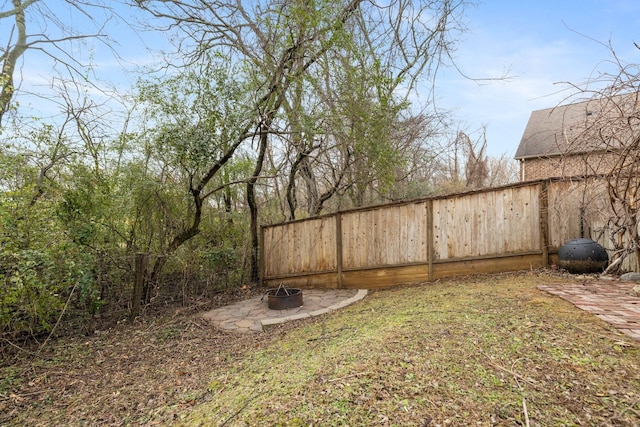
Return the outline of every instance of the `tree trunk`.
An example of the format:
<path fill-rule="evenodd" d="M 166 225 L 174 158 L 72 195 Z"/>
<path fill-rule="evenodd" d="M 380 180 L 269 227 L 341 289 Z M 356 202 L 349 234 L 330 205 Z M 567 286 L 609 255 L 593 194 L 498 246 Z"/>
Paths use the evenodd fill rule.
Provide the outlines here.
<path fill-rule="evenodd" d="M 250 212 L 250 233 L 251 237 L 250 270 L 250 282 L 253 284 L 259 284 L 260 280 L 259 258 L 258 209 L 255 197 L 255 185 L 262 170 L 268 141 L 268 133 L 270 126 L 270 122 L 262 123 L 259 141 L 259 152 L 254 171 L 252 176 L 247 183 L 247 200 Z"/>
<path fill-rule="evenodd" d="M 13 4 L 17 11 L 15 15 L 15 26 L 18 32 L 17 42 L 13 48 L 8 50 L 4 55 L 0 56 L 0 58 L 4 60 L 1 66 L 0 73 L 0 125 L 4 115 L 10 108 L 11 100 L 15 91 L 14 81 L 13 77 L 18 60 L 24 53 L 27 48 L 26 21 L 24 9 L 27 6 L 22 4 L 20 0 L 13 0 Z"/>

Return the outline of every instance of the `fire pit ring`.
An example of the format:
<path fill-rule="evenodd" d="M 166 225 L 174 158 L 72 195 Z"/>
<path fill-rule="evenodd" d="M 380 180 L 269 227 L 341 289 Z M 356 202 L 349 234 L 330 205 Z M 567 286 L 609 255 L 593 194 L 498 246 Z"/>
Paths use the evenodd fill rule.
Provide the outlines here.
<path fill-rule="evenodd" d="M 278 288 L 266 290 L 265 294 L 267 297 L 268 308 L 274 310 L 282 310 L 300 307 L 303 305 L 302 290 L 298 288 L 286 288 L 283 283 Z"/>

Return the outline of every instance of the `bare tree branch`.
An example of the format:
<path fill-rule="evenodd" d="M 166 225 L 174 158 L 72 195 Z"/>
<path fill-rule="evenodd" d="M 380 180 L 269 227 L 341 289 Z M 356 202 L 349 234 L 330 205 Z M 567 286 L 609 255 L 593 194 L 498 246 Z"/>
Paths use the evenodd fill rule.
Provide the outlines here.
<path fill-rule="evenodd" d="M 77 41 L 92 39 L 107 40 L 107 35 L 102 32 L 109 18 L 100 25 L 100 29 L 95 34 L 76 34 L 75 29 L 71 28 L 61 19 L 57 18 L 44 2 L 41 3 L 37 0 L 12 0 L 13 9 L 8 11 L 0 12 L 0 19 L 7 18 L 13 18 L 13 28 L 7 41 L 7 47 L 0 56 L 0 125 L 5 114 L 10 110 L 12 101 L 17 88 L 15 75 L 18 62 L 28 50 L 39 51 L 50 57 L 54 63 L 61 64 L 74 74 L 82 75 L 86 72 L 85 65 L 70 52 L 68 44 Z M 89 1 L 77 1 L 65 0 L 69 7 L 83 15 L 83 19 L 94 21 L 94 17 L 87 8 L 109 9 L 101 4 L 101 0 Z M 38 24 L 33 19 L 44 21 L 41 26 L 47 30 L 61 32 L 62 36 L 45 33 L 29 32 L 33 28 L 27 28 Z M 32 19 L 27 24 L 26 11 L 30 11 Z M 14 31 L 17 35 L 13 41 Z"/>

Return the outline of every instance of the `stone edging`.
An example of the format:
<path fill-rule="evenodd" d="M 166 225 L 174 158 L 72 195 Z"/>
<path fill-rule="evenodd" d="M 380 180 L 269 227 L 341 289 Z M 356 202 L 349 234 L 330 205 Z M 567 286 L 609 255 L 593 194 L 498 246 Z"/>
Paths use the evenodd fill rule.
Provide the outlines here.
<path fill-rule="evenodd" d="M 272 326 L 295 320 L 317 316 L 328 313 L 335 310 L 343 308 L 365 298 L 369 291 L 361 289 L 353 296 L 329 307 L 311 312 L 295 314 L 293 315 L 284 317 L 258 320 L 258 323 L 263 331 Z"/>

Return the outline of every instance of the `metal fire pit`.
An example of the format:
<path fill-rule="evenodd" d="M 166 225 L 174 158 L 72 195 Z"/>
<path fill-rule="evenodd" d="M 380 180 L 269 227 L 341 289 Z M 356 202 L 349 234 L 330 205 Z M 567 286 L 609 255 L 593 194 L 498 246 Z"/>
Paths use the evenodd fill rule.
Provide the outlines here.
<path fill-rule="evenodd" d="M 609 260 L 606 250 L 596 242 L 590 239 L 582 238 L 567 241 L 558 251 L 559 266 L 574 274 L 578 273 L 597 273 L 602 272 L 607 265 Z"/>
<path fill-rule="evenodd" d="M 297 288 L 286 288 L 283 283 L 278 288 L 267 290 L 265 294 L 267 296 L 268 308 L 274 310 L 282 310 L 300 307 L 303 305 L 302 290 Z"/>

